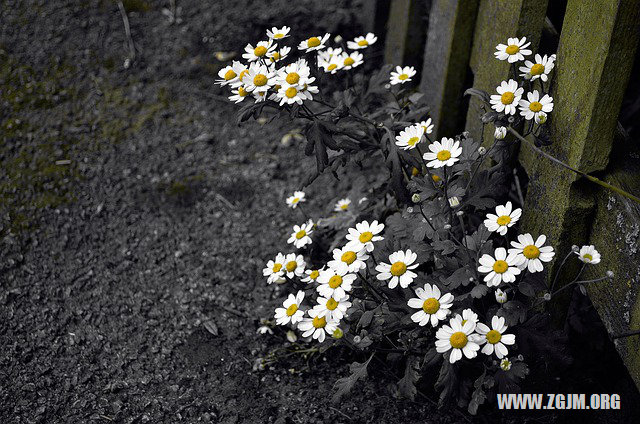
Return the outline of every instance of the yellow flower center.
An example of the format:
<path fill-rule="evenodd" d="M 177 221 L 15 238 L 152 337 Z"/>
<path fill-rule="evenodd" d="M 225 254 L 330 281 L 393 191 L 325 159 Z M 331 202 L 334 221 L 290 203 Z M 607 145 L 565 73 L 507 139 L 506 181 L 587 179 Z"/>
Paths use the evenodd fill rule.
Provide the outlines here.
<path fill-rule="evenodd" d="M 297 312 L 298 308 L 297 304 L 294 303 L 287 308 L 286 311 L 287 316 L 291 316 L 295 314 Z"/>
<path fill-rule="evenodd" d="M 275 39 L 279 39 L 284 37 L 284 34 L 282 33 L 277 33 L 273 35 L 274 40 Z"/>
<path fill-rule="evenodd" d="M 296 84 L 299 82 L 300 78 L 299 74 L 295 72 L 290 72 L 286 77 L 286 79 L 287 83 L 292 84 Z"/>
<path fill-rule="evenodd" d="M 271 62 L 274 62 L 280 59 L 280 53 L 278 52 L 274 52 L 270 58 Z"/>
<path fill-rule="evenodd" d="M 254 85 L 259 86 L 263 86 L 267 84 L 267 77 L 263 74 L 256 74 L 253 80 Z"/>
<path fill-rule="evenodd" d="M 540 255 L 540 250 L 534 245 L 527 245 L 523 250 L 523 255 L 528 259 L 534 259 L 539 257 Z"/>
<path fill-rule="evenodd" d="M 512 221 L 511 220 L 510 216 L 506 215 L 504 215 L 499 217 L 498 217 L 497 221 L 496 221 L 498 225 L 503 226 L 508 224 Z"/>
<path fill-rule="evenodd" d="M 295 204 L 299 202 L 300 198 L 296 197 L 292 200 L 293 205 L 294 204 Z"/>
<path fill-rule="evenodd" d="M 437 183 L 437 182 L 441 181 L 441 178 L 437 175 L 433 174 L 432 176 L 432 180 Z"/>
<path fill-rule="evenodd" d="M 540 64 L 537 64 L 533 65 L 530 71 L 530 74 L 534 76 L 537 75 L 542 75 L 540 74 L 544 73 L 545 69 L 544 65 Z"/>
<path fill-rule="evenodd" d="M 228 81 L 236 77 L 237 74 L 232 70 L 228 70 L 225 74 L 224 77 L 225 81 Z"/>
<path fill-rule="evenodd" d="M 324 328 L 326 325 L 326 318 L 324 317 L 315 317 L 312 322 L 312 325 L 316 328 Z"/>
<path fill-rule="evenodd" d="M 246 69 L 242 71 L 241 72 L 239 75 L 239 80 L 242 81 L 245 75 L 249 73 L 248 69 Z"/>
<path fill-rule="evenodd" d="M 508 46 L 507 47 L 505 50 L 507 54 L 512 55 L 518 53 L 520 50 L 519 46 L 513 44 Z"/>
<path fill-rule="evenodd" d="M 529 105 L 530 110 L 534 112 L 540 112 L 538 111 L 542 110 L 542 105 L 540 102 L 534 101 L 535 102 L 531 102 Z"/>
<path fill-rule="evenodd" d="M 337 65 L 333 63 L 331 64 L 327 67 L 328 72 L 329 71 L 331 71 L 337 68 Z"/>
<path fill-rule="evenodd" d="M 267 48 L 263 46 L 259 46 L 254 49 L 254 55 L 258 57 L 260 57 L 264 56 L 267 52 Z"/>
<path fill-rule="evenodd" d="M 330 288 L 335 289 L 341 285 L 343 281 L 342 277 L 338 275 L 333 275 L 329 280 L 328 284 Z"/>
<path fill-rule="evenodd" d="M 312 37 L 307 40 L 307 44 L 309 48 L 317 47 L 321 44 L 321 40 L 317 37 Z"/>
<path fill-rule="evenodd" d="M 331 298 L 330 297 L 326 303 L 326 306 L 328 310 L 334 310 L 338 307 L 338 303 L 335 299 Z"/>
<path fill-rule="evenodd" d="M 289 87 L 285 92 L 286 97 L 290 98 L 294 98 L 297 94 L 297 89 L 293 87 Z"/>
<path fill-rule="evenodd" d="M 508 267 L 508 263 L 506 261 L 502 260 L 496 260 L 493 266 L 493 270 L 497 273 L 501 274 L 507 271 Z"/>
<path fill-rule="evenodd" d="M 365 243 L 371 241 L 373 237 L 373 233 L 369 231 L 365 231 L 367 232 L 363 232 L 359 237 L 359 241 L 362 243 Z"/>
<path fill-rule="evenodd" d="M 412 173 L 411 171 L 412 176 L 416 176 L 420 174 L 420 170 L 417 169 L 419 168 L 413 167 L 412 168 Z"/>
<path fill-rule="evenodd" d="M 515 97 L 514 93 L 512 92 L 506 91 L 508 92 L 504 92 L 501 97 L 501 103 L 505 105 L 511 104 L 514 101 Z"/>
<path fill-rule="evenodd" d="M 244 97 L 248 95 L 248 93 L 243 86 L 238 89 L 238 94 L 240 97 Z"/>
<path fill-rule="evenodd" d="M 356 260 L 357 256 L 355 252 L 351 251 L 348 251 L 343 253 L 341 257 L 341 261 L 346 263 L 346 264 L 350 265 Z"/>
<path fill-rule="evenodd" d="M 407 268 L 406 264 L 400 261 L 398 261 L 393 264 L 392 263 L 391 269 L 390 271 L 392 275 L 396 276 L 400 276 L 404 274 L 406 272 Z"/>
<path fill-rule="evenodd" d="M 583 259 L 585 259 L 590 262 L 593 260 L 593 256 L 590 254 L 584 254 L 583 257 Z"/>
<path fill-rule="evenodd" d="M 486 335 L 486 339 L 488 343 L 492 344 L 496 344 L 497 343 L 501 340 L 501 333 L 495 330 L 490 330 Z"/>
<path fill-rule="evenodd" d="M 462 332 L 456 332 L 451 335 L 450 339 L 450 343 L 453 348 L 461 349 L 466 346 L 466 345 L 468 341 L 466 334 Z"/>
<path fill-rule="evenodd" d="M 297 262 L 295 261 L 288 261 L 286 265 L 286 270 L 289 272 L 293 272 L 297 267 Z"/>
<path fill-rule="evenodd" d="M 357 42 L 358 45 L 362 47 L 368 46 L 369 44 L 367 40 L 361 40 Z"/>
<path fill-rule="evenodd" d="M 272 271 L 275 273 L 279 272 L 282 268 L 283 265 L 279 263 L 275 263 L 273 266 Z"/>
<path fill-rule="evenodd" d="M 418 143 L 419 139 L 418 137 L 411 137 L 407 142 L 409 146 L 414 146 Z"/>
<path fill-rule="evenodd" d="M 352 65 L 355 61 L 353 58 L 349 57 L 346 57 L 344 61 L 344 66 L 348 66 Z"/>
<path fill-rule="evenodd" d="M 451 157 L 451 152 L 447 150 L 442 150 L 437 153 L 437 159 L 441 161 L 446 161 L 450 159 Z"/>
<path fill-rule="evenodd" d="M 312 280 L 316 280 L 317 279 L 319 275 L 319 271 L 318 270 L 314 270 L 309 274 L 309 278 Z"/>
<path fill-rule="evenodd" d="M 298 239 L 301 239 L 306 236 L 306 232 L 305 230 L 301 230 L 297 232 L 295 236 L 297 240 Z"/>
<path fill-rule="evenodd" d="M 439 310 L 440 306 L 440 304 L 438 300 L 434 298 L 429 298 L 424 301 L 422 308 L 425 313 L 430 314 L 428 315 L 434 314 Z"/>
<path fill-rule="evenodd" d="M 398 76 L 398 79 L 403 81 L 408 79 L 409 77 L 409 75 L 405 73 L 403 73 Z"/>
<path fill-rule="evenodd" d="M 345 210 L 347 210 L 349 205 L 350 204 L 345 203 L 345 204 L 340 205 L 340 209 Z"/>

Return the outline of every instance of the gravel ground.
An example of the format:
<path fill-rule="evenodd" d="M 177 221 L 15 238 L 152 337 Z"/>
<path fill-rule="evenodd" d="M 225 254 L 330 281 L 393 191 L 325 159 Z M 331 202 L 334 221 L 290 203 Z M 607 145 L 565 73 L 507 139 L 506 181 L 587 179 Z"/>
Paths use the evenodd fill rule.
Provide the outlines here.
<path fill-rule="evenodd" d="M 339 405 L 329 405 L 333 382 L 347 372 L 350 361 L 361 359 L 339 351 L 326 356 L 286 358 L 264 371 L 255 370 L 255 361 L 283 343 L 283 335 L 256 335 L 259 323 L 285 295 L 278 288 L 267 286 L 260 273 L 265 261 L 281 249 L 294 217 L 282 203 L 314 160 L 303 157 L 299 146 L 282 144 L 280 138 L 294 127 L 249 123 L 238 128 L 232 121 L 236 109 L 213 83 L 222 63 L 215 53 L 239 51 L 246 42 L 258 39 L 267 27 L 286 24 L 302 33 L 339 32 L 348 37 L 359 33 L 359 2 L 346 0 L 308 1 L 178 1 L 175 15 L 168 1 L 124 0 L 136 49 L 135 59 L 127 69 L 124 64 L 130 54 L 119 8 L 113 1 L 4 1 L 0 2 L 0 162 L 0 278 L 0 423 L 58 423 L 115 422 L 323 423 L 328 422 L 442 423 L 466 421 L 455 410 L 437 410 L 427 397 L 412 403 L 393 398 L 393 378 L 376 366 L 372 377 Z M 333 182 L 320 180 L 309 191 L 312 207 L 338 195 Z M 508 416 L 478 418 L 480 422 L 520 422 L 522 415 Z M 526 420 L 533 422 L 554 422 L 558 416 L 544 412 Z"/>

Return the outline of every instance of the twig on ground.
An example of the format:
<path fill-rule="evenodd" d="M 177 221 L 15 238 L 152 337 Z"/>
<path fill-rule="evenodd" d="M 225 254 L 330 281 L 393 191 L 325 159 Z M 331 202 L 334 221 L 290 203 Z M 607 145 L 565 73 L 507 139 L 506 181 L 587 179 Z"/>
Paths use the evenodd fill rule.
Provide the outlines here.
<path fill-rule="evenodd" d="M 128 63 L 126 60 L 125 63 L 125 68 L 129 67 L 131 63 L 133 63 L 136 57 L 136 51 L 134 42 L 131 33 L 130 26 L 126 10 L 121 0 L 118 0 L 118 6 L 123 22 L 127 39 L 129 51 Z"/>

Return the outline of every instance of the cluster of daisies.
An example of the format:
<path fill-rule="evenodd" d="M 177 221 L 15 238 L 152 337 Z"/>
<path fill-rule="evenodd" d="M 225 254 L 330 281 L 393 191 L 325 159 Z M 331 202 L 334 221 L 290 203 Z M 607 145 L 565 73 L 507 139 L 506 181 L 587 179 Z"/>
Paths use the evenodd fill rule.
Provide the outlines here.
<path fill-rule="evenodd" d="M 497 94 L 491 95 L 490 100 L 491 106 L 496 112 L 503 113 L 508 116 L 518 113 L 526 120 L 534 120 L 538 125 L 546 122 L 547 116 L 553 109 L 553 98 L 544 92 L 544 82 L 548 81 L 551 72 L 555 65 L 556 55 L 544 56 L 536 54 L 533 61 L 524 58 L 533 54 L 529 48 L 530 44 L 525 38 L 509 38 L 506 44 L 499 44 L 496 48 L 495 57 L 499 60 L 506 61 L 514 65 L 519 62 L 523 62 L 523 66 L 518 67 L 521 77 L 529 82 L 526 86 L 533 88 L 536 79 L 540 82 L 540 90 L 532 89 L 524 96 L 525 89 L 514 79 L 503 81 L 496 89 Z M 506 134 L 506 128 L 502 126 L 496 126 L 495 137 L 502 140 Z"/>
<path fill-rule="evenodd" d="M 312 65 L 317 65 L 317 68 L 331 74 L 352 69 L 362 64 L 365 58 L 359 50 L 365 49 L 377 41 L 377 37 L 370 33 L 345 43 L 348 50 L 326 46 L 331 34 L 312 36 L 300 42 L 297 46 L 297 51 L 308 55 L 309 61 L 303 57 L 285 65 L 285 61 L 292 53 L 292 47 L 278 44 L 290 36 L 290 28 L 286 26 L 280 28 L 274 27 L 267 31 L 267 40 L 247 45 L 242 56 L 246 63 L 235 61 L 218 72 L 218 84 L 231 87 L 232 93 L 229 99 L 238 104 L 248 97 L 252 97 L 256 103 L 269 99 L 282 105 L 295 103 L 300 104 L 307 100 L 312 100 L 314 94 L 318 93 L 318 87 L 314 84 L 316 79 L 312 74 Z"/>

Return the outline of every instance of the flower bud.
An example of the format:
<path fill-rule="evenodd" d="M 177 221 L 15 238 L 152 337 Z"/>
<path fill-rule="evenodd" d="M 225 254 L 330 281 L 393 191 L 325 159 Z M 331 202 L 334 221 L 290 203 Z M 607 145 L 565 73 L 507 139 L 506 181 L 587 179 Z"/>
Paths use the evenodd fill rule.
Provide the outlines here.
<path fill-rule="evenodd" d="M 511 368 L 511 363 L 507 358 L 503 358 L 500 364 L 500 368 L 504 371 L 509 371 Z"/>
<path fill-rule="evenodd" d="M 543 297 L 545 301 L 547 301 L 551 300 L 551 294 L 549 293 L 545 293 Z"/>
<path fill-rule="evenodd" d="M 464 131 L 462 134 L 464 138 L 469 138 L 470 136 L 470 132 L 468 131 Z"/>
<path fill-rule="evenodd" d="M 615 274 L 614 273 L 613 271 L 609 270 L 606 272 L 606 276 L 611 279 L 612 278 L 613 278 Z"/>
<path fill-rule="evenodd" d="M 362 340 L 362 339 L 359 335 L 355 335 L 357 336 L 354 336 L 353 342 L 356 344 L 360 343 Z"/>
<path fill-rule="evenodd" d="M 544 112 L 540 112 L 534 116 L 534 119 L 536 123 L 540 124 L 544 124 L 547 120 L 547 114 Z"/>
<path fill-rule="evenodd" d="M 441 177 L 435 174 L 431 174 L 433 175 L 431 177 L 435 184 L 436 183 L 437 183 L 441 181 Z"/>
<path fill-rule="evenodd" d="M 496 289 L 495 294 L 496 301 L 501 304 L 504 304 L 507 300 L 507 296 L 505 292 L 504 292 L 500 289 Z"/>
<path fill-rule="evenodd" d="M 297 341 L 297 336 L 295 332 L 291 330 L 290 330 L 286 332 L 286 337 L 289 342 L 294 343 Z"/>
<path fill-rule="evenodd" d="M 481 155 L 485 155 L 487 150 L 486 149 L 485 147 L 481 146 L 478 149 L 478 153 Z"/>
<path fill-rule="evenodd" d="M 460 203 L 458 197 L 455 196 L 448 199 L 449 203 L 449 205 L 453 208 L 459 206 Z"/>
<path fill-rule="evenodd" d="M 507 131 L 506 127 L 502 126 L 500 126 L 495 128 L 494 136 L 497 140 L 501 140 L 505 138 L 506 136 Z"/>
<path fill-rule="evenodd" d="M 464 215 L 464 211 L 460 210 L 456 212 L 457 217 L 458 216 L 462 216 Z"/>
<path fill-rule="evenodd" d="M 443 228 L 444 230 L 448 230 L 451 229 L 451 225 L 449 224 L 445 224 Z"/>
<path fill-rule="evenodd" d="M 412 202 L 417 203 L 419 203 L 421 200 L 420 194 L 416 193 L 412 195 Z"/>
<path fill-rule="evenodd" d="M 341 328 L 337 328 L 333 331 L 332 336 L 335 339 L 339 339 L 343 337 L 344 335 L 343 330 L 339 329 Z M 358 337 L 360 336 L 355 336 Z M 355 337 L 354 340 L 355 342 Z"/>
<path fill-rule="evenodd" d="M 573 245 L 572 247 L 572 251 L 575 253 L 578 253 L 579 251 L 579 247 L 577 245 Z"/>
<path fill-rule="evenodd" d="M 341 43 L 343 41 L 343 37 L 340 35 L 336 35 L 334 38 L 334 42 L 337 43 Z"/>

